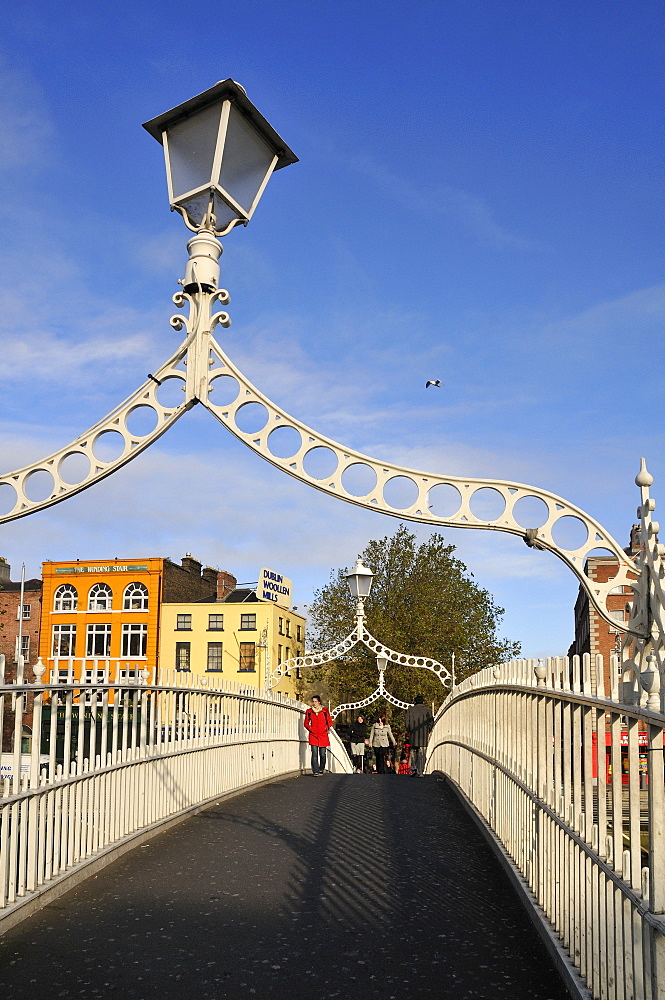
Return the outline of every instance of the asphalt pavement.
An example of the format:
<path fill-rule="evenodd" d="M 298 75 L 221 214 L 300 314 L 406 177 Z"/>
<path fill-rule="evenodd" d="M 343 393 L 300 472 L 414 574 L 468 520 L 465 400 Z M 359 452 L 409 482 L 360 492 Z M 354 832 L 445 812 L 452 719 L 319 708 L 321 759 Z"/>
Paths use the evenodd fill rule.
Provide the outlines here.
<path fill-rule="evenodd" d="M 128 853 L 0 938 L 0 997 L 4 1000 L 55 1000 L 59 998 L 119 998 L 130 1000 L 251 1000 L 256 997 L 290 1000 L 401 1000 L 457 999 L 566 1000 L 568 995 L 509 882 L 481 836 L 444 782 L 432 776 L 419 779 L 395 775 L 323 775 L 279 780 L 217 804 Z"/>

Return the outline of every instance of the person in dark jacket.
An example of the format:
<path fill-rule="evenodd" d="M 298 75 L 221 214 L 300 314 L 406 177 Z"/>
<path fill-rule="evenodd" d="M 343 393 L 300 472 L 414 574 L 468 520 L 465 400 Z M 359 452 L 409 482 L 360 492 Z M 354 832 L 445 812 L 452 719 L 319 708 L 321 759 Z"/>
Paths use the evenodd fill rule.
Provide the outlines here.
<path fill-rule="evenodd" d="M 425 765 L 425 751 L 433 725 L 433 715 L 431 709 L 424 704 L 424 699 L 422 695 L 417 695 L 413 705 L 406 709 L 404 719 L 405 727 L 410 736 L 411 754 L 411 775 L 416 776 L 423 776 Z"/>
<path fill-rule="evenodd" d="M 308 742 L 311 748 L 312 775 L 321 775 L 325 772 L 326 758 L 326 748 L 330 746 L 328 732 L 334 723 L 327 707 L 323 706 L 320 696 L 316 695 L 311 698 L 311 707 L 305 712 L 304 725 L 309 734 Z"/>
<path fill-rule="evenodd" d="M 349 736 L 351 747 L 351 754 L 355 773 L 363 773 L 364 769 L 364 763 L 365 747 L 368 741 L 367 736 L 367 726 L 363 715 L 359 714 L 356 721 L 351 724 L 349 728 Z"/>

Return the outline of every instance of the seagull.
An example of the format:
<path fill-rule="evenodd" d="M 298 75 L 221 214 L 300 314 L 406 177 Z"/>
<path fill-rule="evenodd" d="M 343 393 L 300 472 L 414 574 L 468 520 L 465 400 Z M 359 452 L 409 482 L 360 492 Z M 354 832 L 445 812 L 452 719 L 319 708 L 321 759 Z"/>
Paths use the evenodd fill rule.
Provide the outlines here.
<path fill-rule="evenodd" d="M 441 387 L 441 382 L 440 378 L 435 380 L 428 380 L 425 387 L 427 388 L 430 386 Z"/>

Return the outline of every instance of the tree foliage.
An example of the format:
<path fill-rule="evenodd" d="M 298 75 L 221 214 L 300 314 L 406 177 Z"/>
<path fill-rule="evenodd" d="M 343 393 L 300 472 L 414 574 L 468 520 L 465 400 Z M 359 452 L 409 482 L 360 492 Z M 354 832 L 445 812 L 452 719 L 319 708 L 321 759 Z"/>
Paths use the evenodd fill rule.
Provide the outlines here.
<path fill-rule="evenodd" d="M 520 644 L 497 637 L 503 611 L 495 603 L 490 593 L 475 583 L 465 565 L 453 555 L 456 547 L 448 544 L 437 532 L 419 546 L 414 535 L 402 524 L 394 535 L 369 542 L 360 557 L 374 574 L 372 591 L 365 603 L 366 626 L 375 638 L 398 652 L 436 659 L 450 669 L 452 652 L 456 657 L 456 681 L 483 668 L 519 655 Z M 349 594 L 345 578 L 347 569 L 332 571 L 330 582 L 316 592 L 308 614 L 309 648 L 320 650 L 333 646 L 351 632 L 355 618 L 355 602 Z M 342 659 L 313 669 L 309 677 L 310 684 L 319 684 L 327 693 L 333 704 L 364 699 L 377 687 L 376 657 L 359 645 Z M 410 702 L 418 692 L 439 705 L 446 693 L 435 674 L 424 669 L 388 664 L 385 675 L 387 689 L 396 697 Z"/>

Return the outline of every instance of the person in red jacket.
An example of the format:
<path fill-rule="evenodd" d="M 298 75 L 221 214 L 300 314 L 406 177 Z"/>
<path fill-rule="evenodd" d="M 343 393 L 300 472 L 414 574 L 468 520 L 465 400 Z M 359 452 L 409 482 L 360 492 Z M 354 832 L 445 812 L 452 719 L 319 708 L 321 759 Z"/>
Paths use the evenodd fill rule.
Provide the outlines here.
<path fill-rule="evenodd" d="M 307 709 L 304 719 L 304 725 L 309 734 L 309 742 L 311 749 L 312 775 L 320 775 L 324 773 L 326 762 L 326 749 L 330 744 L 328 732 L 333 725 L 333 721 L 328 709 L 323 705 L 320 696 L 316 695 L 311 698 L 311 708 Z"/>

